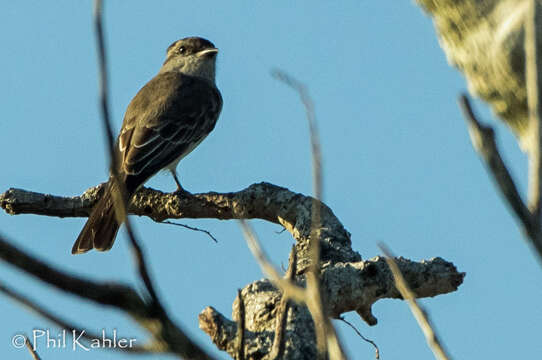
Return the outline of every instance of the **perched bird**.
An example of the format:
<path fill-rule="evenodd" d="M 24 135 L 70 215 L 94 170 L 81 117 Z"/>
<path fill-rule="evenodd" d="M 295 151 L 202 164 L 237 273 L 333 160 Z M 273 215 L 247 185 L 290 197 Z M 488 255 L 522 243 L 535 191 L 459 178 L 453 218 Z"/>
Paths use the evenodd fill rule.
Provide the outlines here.
<path fill-rule="evenodd" d="M 116 150 L 118 155 L 117 173 L 126 190 L 127 199 L 131 199 L 132 195 L 151 177 L 164 168 L 169 170 L 173 176 L 179 191 L 184 191 L 176 174 L 176 168 L 179 161 L 193 150 L 214 128 L 222 107 L 222 97 L 215 84 L 216 57 L 218 50 L 210 41 L 197 37 L 190 37 L 176 41 L 168 47 L 166 59 L 157 75 L 144 86 L 131 101 L 127 109 L 117 142 Z M 79 254 L 94 249 L 105 251 L 112 247 L 120 224 L 115 214 L 113 195 L 113 181 L 110 177 L 102 197 L 94 207 L 88 220 L 78 237 L 72 249 L 72 254 Z"/>

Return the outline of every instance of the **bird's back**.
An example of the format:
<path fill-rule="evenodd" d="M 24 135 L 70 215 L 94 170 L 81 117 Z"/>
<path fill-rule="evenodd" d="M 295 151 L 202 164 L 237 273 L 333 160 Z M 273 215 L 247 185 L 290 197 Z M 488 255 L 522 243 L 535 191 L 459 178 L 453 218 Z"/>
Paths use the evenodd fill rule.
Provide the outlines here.
<path fill-rule="evenodd" d="M 168 165 L 173 161 L 184 156 L 208 135 L 213 130 L 222 107 L 222 99 L 219 91 L 213 83 L 206 79 L 187 75 L 177 72 L 164 72 L 157 75 L 142 88 L 131 101 L 126 112 L 122 128 L 118 140 L 121 164 L 120 172 L 128 176 L 133 175 L 149 177 Z"/>

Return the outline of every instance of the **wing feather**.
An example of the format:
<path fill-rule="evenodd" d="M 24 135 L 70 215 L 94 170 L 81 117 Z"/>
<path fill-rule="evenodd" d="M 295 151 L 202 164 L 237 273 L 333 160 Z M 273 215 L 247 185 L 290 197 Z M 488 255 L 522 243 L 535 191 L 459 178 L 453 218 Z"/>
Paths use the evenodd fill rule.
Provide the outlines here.
<path fill-rule="evenodd" d="M 139 186 L 158 171 L 191 151 L 214 127 L 222 106 L 222 100 L 219 92 L 214 85 L 206 80 L 174 72 L 166 72 L 158 75 L 143 87 L 134 98 L 128 107 L 118 141 L 121 161 L 120 170 L 127 176 L 132 177 L 131 182 Z"/>

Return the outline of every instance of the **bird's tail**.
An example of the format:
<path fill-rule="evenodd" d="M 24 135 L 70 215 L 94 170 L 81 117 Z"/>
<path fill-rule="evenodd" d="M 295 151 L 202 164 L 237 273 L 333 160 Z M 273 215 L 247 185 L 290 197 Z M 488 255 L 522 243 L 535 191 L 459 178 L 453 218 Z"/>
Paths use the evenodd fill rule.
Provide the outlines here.
<path fill-rule="evenodd" d="M 94 248 L 99 251 L 106 251 L 111 249 L 120 225 L 117 220 L 115 212 L 115 208 L 110 186 L 108 185 L 105 190 L 105 193 L 93 209 L 90 216 L 72 248 L 72 254 L 79 254 L 84 253 Z"/>

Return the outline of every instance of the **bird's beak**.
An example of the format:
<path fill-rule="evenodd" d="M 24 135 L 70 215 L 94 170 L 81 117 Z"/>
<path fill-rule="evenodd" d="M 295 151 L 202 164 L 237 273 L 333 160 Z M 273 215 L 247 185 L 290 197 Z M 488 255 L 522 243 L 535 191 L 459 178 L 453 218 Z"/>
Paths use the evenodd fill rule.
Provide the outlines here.
<path fill-rule="evenodd" d="M 217 52 L 218 54 L 218 49 L 216 48 L 208 48 L 210 49 L 205 49 L 201 51 L 200 51 L 196 54 L 198 57 L 202 57 L 206 56 L 207 57 L 211 57 L 216 56 Z"/>

